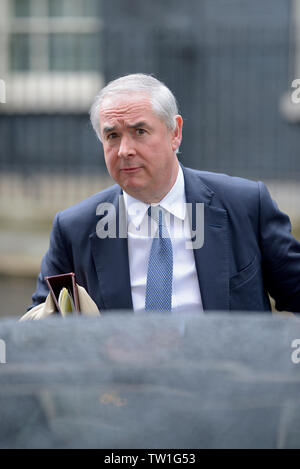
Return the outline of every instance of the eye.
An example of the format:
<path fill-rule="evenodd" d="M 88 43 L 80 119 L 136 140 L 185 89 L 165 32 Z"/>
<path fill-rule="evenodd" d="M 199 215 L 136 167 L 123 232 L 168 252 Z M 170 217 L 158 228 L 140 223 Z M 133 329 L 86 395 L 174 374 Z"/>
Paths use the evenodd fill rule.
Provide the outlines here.
<path fill-rule="evenodd" d="M 107 140 L 111 140 L 116 138 L 117 137 L 117 133 L 113 132 L 107 135 Z"/>
<path fill-rule="evenodd" d="M 146 130 L 142 128 L 140 128 L 136 129 L 137 136 L 138 135 L 144 135 L 146 132 Z"/>

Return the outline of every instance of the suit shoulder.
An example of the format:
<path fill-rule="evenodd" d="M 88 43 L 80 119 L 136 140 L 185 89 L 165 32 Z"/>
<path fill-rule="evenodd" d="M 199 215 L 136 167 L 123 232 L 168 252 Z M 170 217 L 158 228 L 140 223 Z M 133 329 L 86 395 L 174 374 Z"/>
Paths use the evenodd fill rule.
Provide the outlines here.
<path fill-rule="evenodd" d="M 121 192 L 121 188 L 116 184 L 109 187 L 104 190 L 93 195 L 83 200 L 78 203 L 63 210 L 59 214 L 59 218 L 61 223 L 69 223 L 75 220 L 79 219 L 83 223 L 94 218 L 96 215 L 96 210 L 98 205 L 106 202 L 114 204 L 117 200 Z"/>
<path fill-rule="evenodd" d="M 236 202 L 239 200 L 248 200 L 253 198 L 257 199 L 259 192 L 259 187 L 258 182 L 244 178 L 221 173 L 218 173 L 203 171 L 190 170 L 201 179 L 201 182 L 209 188 L 218 199 Z"/>
<path fill-rule="evenodd" d="M 237 176 L 233 176 L 223 173 L 210 172 L 206 171 L 201 171 L 191 170 L 199 174 L 202 180 L 212 187 L 221 188 L 227 188 L 231 189 L 243 187 L 250 188 L 248 189 L 255 188 L 257 191 L 257 185 L 258 181 L 256 181 Z"/>

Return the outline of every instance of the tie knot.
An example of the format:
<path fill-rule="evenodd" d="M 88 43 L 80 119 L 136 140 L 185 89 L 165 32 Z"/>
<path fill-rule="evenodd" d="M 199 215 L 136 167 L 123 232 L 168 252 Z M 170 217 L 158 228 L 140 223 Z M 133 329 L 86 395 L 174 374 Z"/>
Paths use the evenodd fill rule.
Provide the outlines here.
<path fill-rule="evenodd" d="M 165 226 L 164 214 L 164 210 L 161 206 L 157 205 L 158 206 L 153 206 L 151 205 L 148 209 L 148 216 L 152 218 L 158 225 L 163 225 Z"/>
<path fill-rule="evenodd" d="M 148 209 L 148 216 L 152 218 L 155 222 L 157 224 L 158 228 L 159 237 L 169 237 L 169 235 L 167 227 L 165 221 L 165 217 L 164 210 L 161 206 L 157 205 L 158 206 L 150 206 Z"/>

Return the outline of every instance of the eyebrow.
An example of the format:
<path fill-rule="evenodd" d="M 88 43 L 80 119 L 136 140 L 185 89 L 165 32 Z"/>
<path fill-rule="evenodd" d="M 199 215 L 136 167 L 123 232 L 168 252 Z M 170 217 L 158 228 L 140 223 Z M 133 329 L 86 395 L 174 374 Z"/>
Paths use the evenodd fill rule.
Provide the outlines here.
<path fill-rule="evenodd" d="M 108 127 L 104 127 L 103 132 L 104 133 L 108 133 L 115 130 L 117 128 L 114 126 L 110 127 L 106 126 Z"/>
<path fill-rule="evenodd" d="M 141 127 L 149 127 L 149 126 L 146 122 L 142 121 L 136 123 L 135 124 L 129 125 L 128 124 L 127 128 L 131 128 L 135 129 Z"/>
<path fill-rule="evenodd" d="M 130 129 L 136 129 L 141 127 L 145 127 L 150 128 L 150 127 L 145 121 L 141 121 L 130 125 L 125 126 Z M 112 127 L 107 126 L 103 128 L 103 133 L 107 134 L 108 133 L 116 130 L 116 126 L 110 126 Z"/>

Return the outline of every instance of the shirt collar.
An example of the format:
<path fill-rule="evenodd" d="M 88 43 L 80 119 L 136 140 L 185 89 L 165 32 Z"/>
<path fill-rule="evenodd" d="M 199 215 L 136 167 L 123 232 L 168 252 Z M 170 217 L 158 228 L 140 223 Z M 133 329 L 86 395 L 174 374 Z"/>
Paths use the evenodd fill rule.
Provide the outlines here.
<path fill-rule="evenodd" d="M 152 205 L 159 205 L 173 215 L 181 220 L 185 220 L 186 208 L 185 204 L 186 200 L 185 195 L 185 189 L 183 172 L 181 167 L 179 164 L 179 168 L 176 181 L 169 192 L 166 195 L 159 203 Z M 126 207 L 128 217 L 128 221 L 132 223 L 137 228 L 140 226 L 150 205 L 143 202 L 133 197 L 124 191 L 123 191 L 125 207 Z"/>

